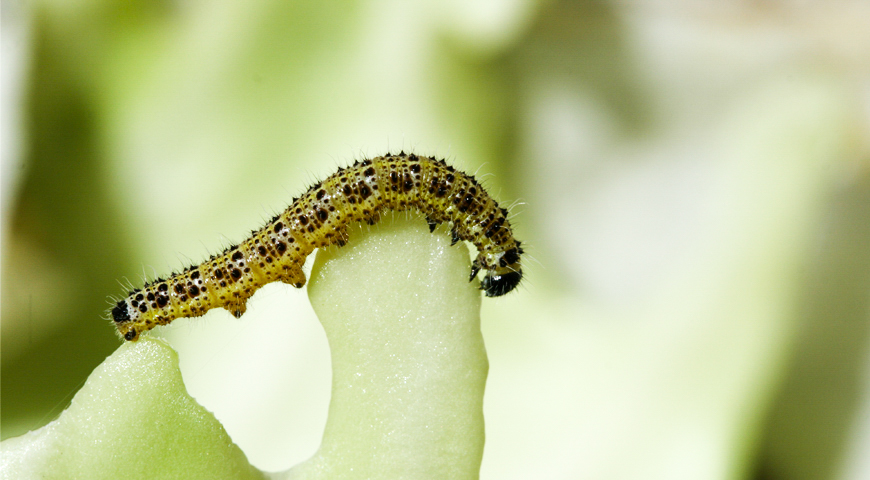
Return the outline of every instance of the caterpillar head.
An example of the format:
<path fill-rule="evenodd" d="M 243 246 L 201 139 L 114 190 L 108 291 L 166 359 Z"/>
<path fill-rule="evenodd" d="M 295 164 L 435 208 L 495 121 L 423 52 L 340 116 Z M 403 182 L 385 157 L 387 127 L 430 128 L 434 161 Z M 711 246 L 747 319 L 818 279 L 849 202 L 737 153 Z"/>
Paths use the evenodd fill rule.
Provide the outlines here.
<path fill-rule="evenodd" d="M 483 254 L 474 262 L 472 269 L 472 280 L 482 264 L 487 269 L 487 273 L 481 281 L 481 288 L 488 297 L 494 297 L 501 296 L 513 290 L 520 282 L 523 276 L 520 261 L 520 257 L 523 252 L 518 241 L 515 246 L 499 254 L 490 254 L 490 259 L 488 262 Z"/>
<path fill-rule="evenodd" d="M 125 299 L 119 301 L 111 311 L 112 318 L 119 332 L 126 341 L 134 341 L 138 339 L 140 332 L 136 329 L 136 325 L 140 312 L 136 309 L 132 308 L 129 303 L 129 299 Z"/>
<path fill-rule="evenodd" d="M 497 273 L 497 271 L 488 272 L 481 282 L 481 288 L 488 297 L 495 297 L 503 295 L 514 289 L 519 283 L 522 277 L 522 270 L 516 270 L 514 271 L 508 271 L 504 273 Z"/>

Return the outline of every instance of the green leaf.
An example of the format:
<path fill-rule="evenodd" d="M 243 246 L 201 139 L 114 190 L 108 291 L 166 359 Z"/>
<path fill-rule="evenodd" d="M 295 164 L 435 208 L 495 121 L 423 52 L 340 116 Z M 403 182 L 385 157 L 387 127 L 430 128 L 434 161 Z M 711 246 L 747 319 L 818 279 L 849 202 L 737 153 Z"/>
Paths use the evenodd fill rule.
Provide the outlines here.
<path fill-rule="evenodd" d="M 245 455 L 233 442 L 214 416 L 187 394 L 179 371 L 177 353 L 161 340 L 144 338 L 136 343 L 125 343 L 94 370 L 67 410 L 56 420 L 42 428 L 2 442 L 2 477 L 12 479 L 32 478 L 53 479 L 87 478 L 92 479 L 213 478 L 236 479 L 262 478 L 262 474 L 248 463 Z"/>
<path fill-rule="evenodd" d="M 346 247 L 321 250 L 317 255 L 308 294 L 325 329 L 330 344 L 333 372 L 332 401 L 322 444 L 315 457 L 291 470 L 292 478 L 478 478 L 484 443 L 483 394 L 489 366 L 480 329 L 480 294 L 477 281 L 469 283 L 470 260 L 467 247 L 462 243 L 451 246 L 449 234 L 442 228 L 430 234 L 424 220 L 395 213 L 373 228 L 356 227 Z"/>

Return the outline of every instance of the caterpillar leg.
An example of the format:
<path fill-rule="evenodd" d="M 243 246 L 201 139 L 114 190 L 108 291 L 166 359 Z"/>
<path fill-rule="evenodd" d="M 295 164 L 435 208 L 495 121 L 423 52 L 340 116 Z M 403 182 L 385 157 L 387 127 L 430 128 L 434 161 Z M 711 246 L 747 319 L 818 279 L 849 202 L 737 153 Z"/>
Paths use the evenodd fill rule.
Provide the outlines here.
<path fill-rule="evenodd" d="M 241 317 L 246 311 L 246 299 L 242 299 L 234 302 L 229 302 L 223 307 L 233 315 L 237 319 Z"/>
<path fill-rule="evenodd" d="M 302 288 L 306 282 L 305 274 L 299 266 L 294 264 L 293 266 L 284 265 L 283 271 L 279 279 L 281 282 L 292 285 L 296 288 Z"/>
<path fill-rule="evenodd" d="M 473 261 L 469 278 L 469 282 L 473 281 L 479 272 L 481 268 L 481 266 L 478 258 Z"/>
<path fill-rule="evenodd" d="M 329 245 L 337 245 L 338 247 L 342 247 L 346 245 L 349 237 L 348 230 L 346 226 L 336 226 L 334 229 L 334 233 L 331 234 L 327 239 Z"/>
<path fill-rule="evenodd" d="M 380 212 L 368 210 L 364 210 L 363 213 L 362 221 L 369 225 L 375 225 L 380 219 Z"/>

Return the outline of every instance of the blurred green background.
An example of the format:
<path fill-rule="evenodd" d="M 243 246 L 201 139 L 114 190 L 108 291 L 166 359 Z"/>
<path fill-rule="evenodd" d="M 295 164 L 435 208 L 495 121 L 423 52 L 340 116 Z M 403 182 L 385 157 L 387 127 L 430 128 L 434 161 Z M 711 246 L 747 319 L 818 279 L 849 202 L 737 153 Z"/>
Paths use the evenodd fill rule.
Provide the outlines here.
<path fill-rule="evenodd" d="M 491 364 L 485 407 L 487 442 L 481 474 L 483 478 L 870 479 L 870 351 L 870 32 L 870 6 L 865 2 L 607 2 L 601 1 L 399 2 L 6 1 L 2 1 L 2 364 L 0 396 L 2 438 L 14 437 L 56 418 L 92 369 L 121 344 L 105 316 L 110 297 L 157 275 L 165 275 L 243 238 L 313 181 L 358 158 L 402 150 L 442 157 L 484 178 L 491 194 L 512 207 L 518 237 L 530 245 L 526 284 L 514 295 L 484 302 L 483 327 Z M 311 455 L 318 446 L 329 398 L 329 360 L 325 339 L 302 292 L 274 284 L 255 296 L 244 319 L 237 321 L 222 311 L 161 329 L 179 353 L 190 393 L 215 414 L 258 468 L 283 470 Z"/>

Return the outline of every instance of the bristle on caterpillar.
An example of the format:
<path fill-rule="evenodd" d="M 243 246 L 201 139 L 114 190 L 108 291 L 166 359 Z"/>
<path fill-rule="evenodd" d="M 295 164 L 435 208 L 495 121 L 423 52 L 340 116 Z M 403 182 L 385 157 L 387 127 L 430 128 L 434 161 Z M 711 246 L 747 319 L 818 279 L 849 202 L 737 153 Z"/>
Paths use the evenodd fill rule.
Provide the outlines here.
<path fill-rule="evenodd" d="M 377 223 L 382 212 L 415 209 L 425 216 L 432 232 L 439 223 L 450 222 L 453 243 L 463 240 L 471 242 L 479 252 L 472 265 L 469 281 L 473 280 L 481 269 L 486 272 L 480 287 L 490 297 L 501 296 L 513 290 L 522 279 L 520 242 L 513 237 L 507 210 L 497 204 L 474 178 L 435 158 L 401 153 L 359 161 L 310 187 L 307 192 L 245 240 L 204 262 L 164 279 L 158 279 L 130 293 L 111 308 L 111 316 L 121 336 L 128 341 L 136 341 L 141 333 L 179 318 L 201 316 L 211 309 L 222 307 L 238 318 L 245 312 L 247 300 L 263 285 L 279 280 L 300 289 L 307 281 L 301 267 L 314 248 L 346 244 L 348 226 L 354 222 Z"/>

